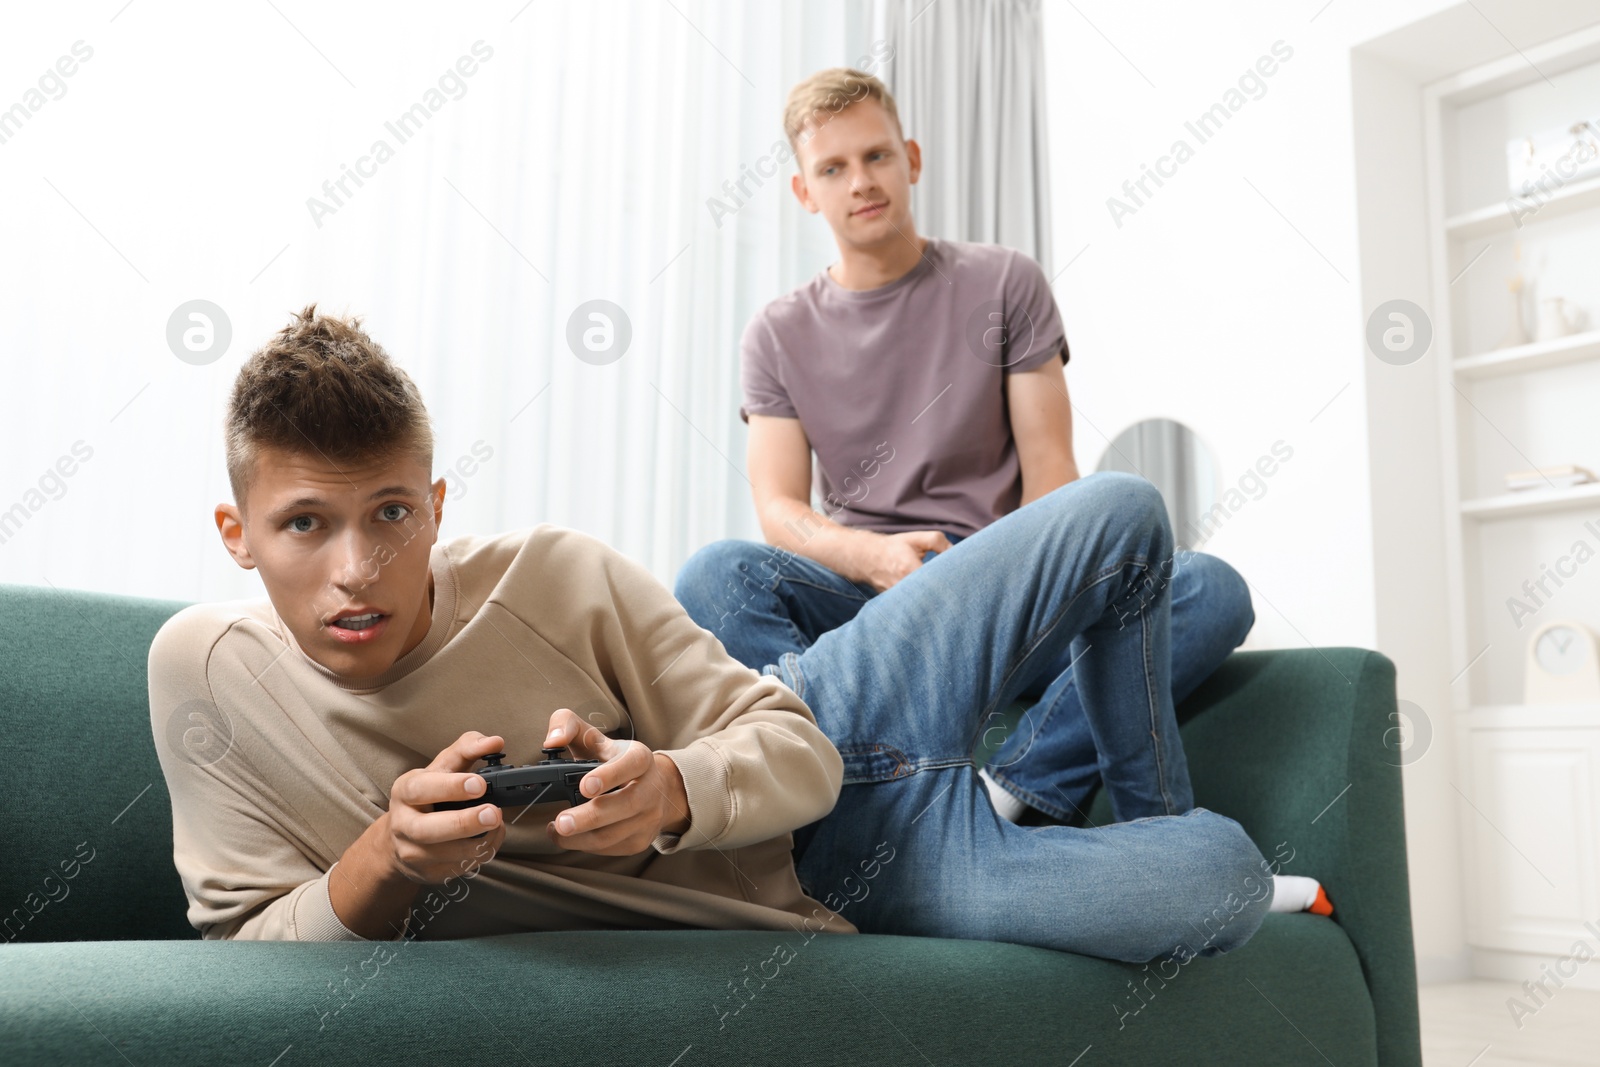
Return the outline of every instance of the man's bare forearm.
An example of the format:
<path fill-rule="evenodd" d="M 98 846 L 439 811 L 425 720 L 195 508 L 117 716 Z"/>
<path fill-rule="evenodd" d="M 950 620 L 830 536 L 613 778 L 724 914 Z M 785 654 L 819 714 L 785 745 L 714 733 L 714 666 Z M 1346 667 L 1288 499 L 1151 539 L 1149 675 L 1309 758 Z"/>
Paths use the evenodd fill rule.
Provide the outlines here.
<path fill-rule="evenodd" d="M 871 531 L 849 528 L 818 512 L 802 501 L 783 496 L 768 501 L 759 518 L 767 541 L 774 546 L 816 561 L 852 581 L 866 581 L 864 563 L 866 543 L 878 535 Z"/>
<path fill-rule="evenodd" d="M 1075 464 L 1068 462 L 1056 465 L 1052 470 L 1040 471 L 1031 479 L 1025 475 L 1023 481 L 1023 490 L 1018 507 L 1024 506 L 1064 485 L 1076 480 L 1081 476 Z"/>
<path fill-rule="evenodd" d="M 333 873 L 329 886 L 329 897 L 335 914 L 347 929 L 368 940 L 392 940 L 397 936 L 421 886 L 408 879 L 387 860 L 384 851 L 388 813 L 384 813 L 345 851 Z"/>

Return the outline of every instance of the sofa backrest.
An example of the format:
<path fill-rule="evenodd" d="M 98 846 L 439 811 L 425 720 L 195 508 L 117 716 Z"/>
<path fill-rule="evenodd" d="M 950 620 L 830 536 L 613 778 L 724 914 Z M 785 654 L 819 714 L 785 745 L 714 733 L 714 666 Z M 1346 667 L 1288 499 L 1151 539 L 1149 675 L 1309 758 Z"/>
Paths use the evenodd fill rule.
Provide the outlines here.
<path fill-rule="evenodd" d="M 170 801 L 152 740 L 147 687 L 147 654 L 156 631 L 185 603 L 0 583 L 0 750 L 5 754 L 0 786 L 0 942 L 198 938 L 185 917 L 187 902 L 173 862 Z"/>

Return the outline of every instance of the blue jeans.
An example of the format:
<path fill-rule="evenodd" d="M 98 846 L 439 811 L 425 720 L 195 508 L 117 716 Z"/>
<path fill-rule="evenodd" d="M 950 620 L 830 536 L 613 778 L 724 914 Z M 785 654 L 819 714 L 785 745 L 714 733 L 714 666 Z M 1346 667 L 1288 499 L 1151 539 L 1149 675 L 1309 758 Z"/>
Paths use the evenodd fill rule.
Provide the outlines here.
<path fill-rule="evenodd" d="M 785 652 L 804 653 L 824 634 L 852 620 L 877 591 L 867 583 L 854 582 L 815 561 L 758 542 L 725 540 L 701 548 L 685 565 L 676 579 L 675 595 L 698 624 L 716 634 L 733 657 L 756 670 L 779 662 Z M 975 733 L 975 741 L 998 747 L 986 764 L 990 776 L 1015 797 L 1061 821 L 1083 826 L 1092 793 L 1101 782 L 1099 752 L 1083 709 L 1070 646 L 1054 659 L 1031 663 L 1018 698 L 1032 705 L 1008 733 L 1003 705 L 990 710 Z M 1170 687 L 1173 704 L 1182 703 L 1242 641 L 1255 621 L 1247 584 L 1227 562 L 1201 552 L 1178 551 L 1171 565 Z M 1023 573 L 1017 557 L 1004 549 L 988 561 L 987 580 L 975 585 L 975 596 L 988 599 L 997 587 Z M 944 554 L 927 553 L 919 573 L 942 574 L 943 561 L 954 549 Z M 1027 511 L 1026 507 L 992 524 L 1002 528 Z"/>
<path fill-rule="evenodd" d="M 1133 962 L 1165 955 L 1214 955 L 1242 945 L 1261 923 L 1271 899 L 1270 867 L 1235 820 L 1195 806 L 1173 708 L 1170 639 L 1173 579 L 1180 569 L 1164 504 L 1151 483 L 1132 475 L 1106 471 L 1077 479 L 958 543 L 879 596 L 863 592 L 853 617 L 763 666 L 803 698 L 844 759 L 844 788 L 832 813 L 796 833 L 797 872 L 809 893 L 869 932 L 1011 941 Z M 1052 665 L 1069 662 L 1097 768 L 1117 821 L 1104 827 L 1020 826 L 998 816 L 978 780 L 970 755 L 984 728 Z M 680 597 L 694 614 L 707 606 L 680 577 Z M 739 630 L 745 608 L 727 617 L 695 617 Z"/>

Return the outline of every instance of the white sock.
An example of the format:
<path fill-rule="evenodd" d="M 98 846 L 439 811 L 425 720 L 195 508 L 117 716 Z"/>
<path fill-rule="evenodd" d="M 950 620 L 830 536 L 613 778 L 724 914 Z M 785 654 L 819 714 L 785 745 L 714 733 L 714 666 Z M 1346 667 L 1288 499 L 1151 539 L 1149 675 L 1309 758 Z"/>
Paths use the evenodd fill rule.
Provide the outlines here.
<path fill-rule="evenodd" d="M 1273 877 L 1274 892 L 1269 910 L 1273 912 L 1298 912 L 1308 910 L 1317 899 L 1320 884 L 1315 878 L 1277 874 Z"/>
<path fill-rule="evenodd" d="M 979 771 L 979 777 L 997 813 L 1014 824 L 1029 808 L 1027 804 L 1007 791 L 984 768 Z"/>

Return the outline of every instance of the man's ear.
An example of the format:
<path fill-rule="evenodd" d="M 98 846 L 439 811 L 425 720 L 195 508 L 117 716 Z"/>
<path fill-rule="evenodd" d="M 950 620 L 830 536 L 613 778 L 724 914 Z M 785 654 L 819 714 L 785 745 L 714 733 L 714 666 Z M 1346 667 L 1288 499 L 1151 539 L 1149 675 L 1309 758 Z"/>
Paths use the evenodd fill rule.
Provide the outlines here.
<path fill-rule="evenodd" d="M 919 178 L 921 167 L 920 146 L 916 140 L 908 138 L 905 142 L 907 159 L 909 166 L 909 184 L 916 184 Z"/>
<path fill-rule="evenodd" d="M 813 214 L 819 211 L 819 207 L 810 197 L 807 185 L 802 174 L 797 173 L 791 177 L 791 188 L 796 198 L 805 210 Z"/>
<path fill-rule="evenodd" d="M 232 504 L 219 504 L 215 510 L 214 517 L 225 548 L 242 569 L 254 569 L 256 564 L 245 541 L 243 524 L 238 508 Z"/>
<path fill-rule="evenodd" d="M 440 528 L 442 521 L 443 509 L 447 488 L 447 482 L 446 478 L 440 478 L 430 486 L 436 531 Z"/>

